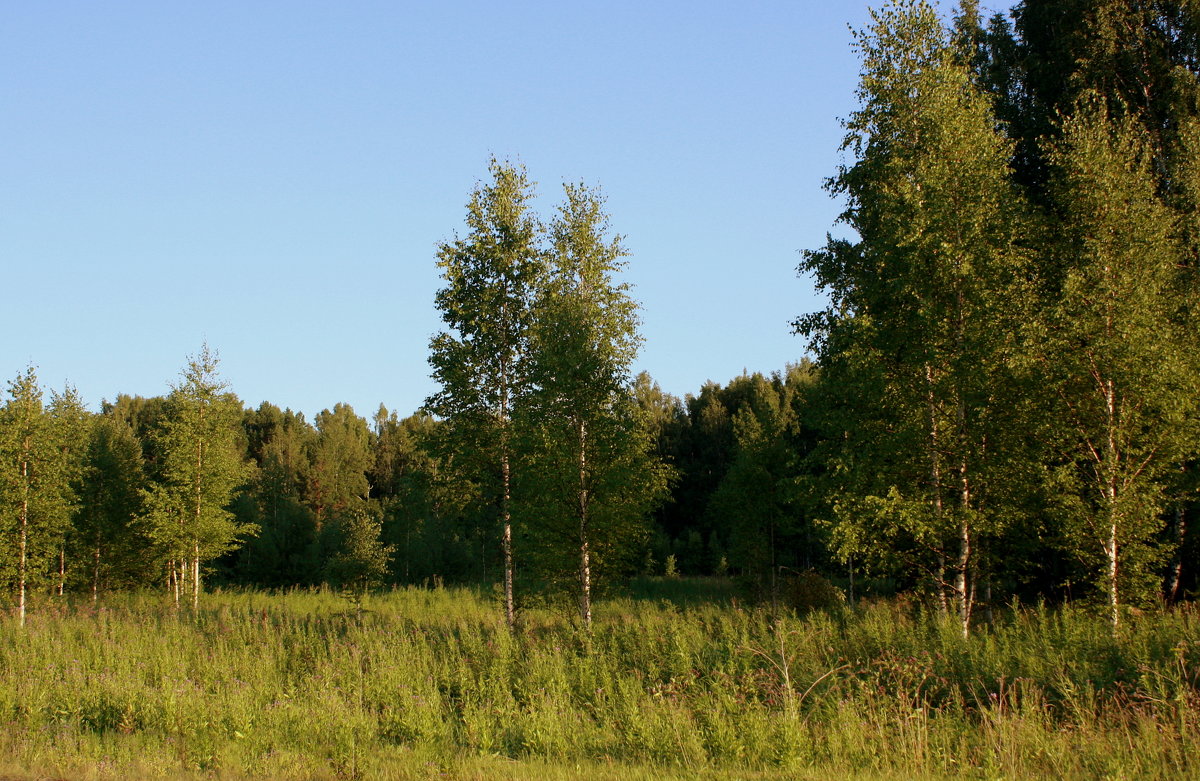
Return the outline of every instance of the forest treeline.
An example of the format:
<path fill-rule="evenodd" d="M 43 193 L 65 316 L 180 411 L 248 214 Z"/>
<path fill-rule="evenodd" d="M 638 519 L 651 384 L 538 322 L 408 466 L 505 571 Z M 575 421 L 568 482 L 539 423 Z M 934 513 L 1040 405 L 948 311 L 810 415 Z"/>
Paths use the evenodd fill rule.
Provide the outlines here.
<path fill-rule="evenodd" d="M 437 393 L 408 418 L 381 407 L 369 419 L 341 403 L 312 419 L 268 403 L 247 410 L 219 377 L 216 357 L 204 347 L 164 397 L 120 396 L 92 414 L 70 388 L 46 397 L 32 368 L 12 380 L 0 420 L 1 573 L 6 596 L 23 617 L 27 599 L 157 585 L 194 604 L 205 580 L 276 588 L 331 583 L 354 593 L 379 584 L 495 583 L 511 622 L 523 602 L 570 595 L 587 623 L 592 595 L 639 574 L 733 576 L 748 597 L 808 605 L 865 593 L 910 592 L 958 618 L 965 634 L 983 610 L 1013 601 L 1084 599 L 1103 605 L 1115 626 L 1126 607 L 1178 600 L 1195 594 L 1197 543 L 1188 526 L 1197 506 L 1200 340 L 1195 313 L 1200 287 L 1200 15 L 1191 1 L 1024 0 L 1008 15 L 983 19 L 969 0 L 944 21 L 928 4 L 900 0 L 876 12 L 854 41 L 862 62 L 858 109 L 845 120 L 844 160 L 826 186 L 845 203 L 844 234 L 805 254 L 799 269 L 828 294 L 828 308 L 796 319 L 811 356 L 768 375 L 749 373 L 678 399 L 632 368 L 641 342 L 636 303 L 620 278 L 626 253 L 596 189 L 571 184 L 546 222 L 522 167 L 495 159 L 467 203 L 466 232 L 438 248 L 444 284 L 435 301 L 446 327 L 429 345 Z"/>

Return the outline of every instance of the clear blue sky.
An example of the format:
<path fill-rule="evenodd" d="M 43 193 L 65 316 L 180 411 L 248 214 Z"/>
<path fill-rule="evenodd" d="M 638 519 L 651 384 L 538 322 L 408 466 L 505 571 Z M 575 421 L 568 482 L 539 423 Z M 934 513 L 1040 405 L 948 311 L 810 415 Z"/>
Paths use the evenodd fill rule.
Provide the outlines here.
<path fill-rule="evenodd" d="M 346 401 L 367 417 L 382 403 L 407 415 L 433 390 L 426 358 L 429 338 L 442 327 L 432 300 L 439 287 L 435 246 L 462 231 L 466 200 L 492 154 L 523 162 L 538 185 L 540 208 L 547 215 L 559 200 L 563 181 L 584 181 L 604 189 L 613 223 L 632 251 L 627 277 L 642 305 L 644 349 L 637 365 L 678 396 L 749 371 L 770 372 L 804 356 L 804 341 L 790 333 L 789 320 L 822 305 L 810 282 L 795 275 L 799 249 L 820 246 L 839 211 L 820 186 L 839 162 L 840 118 L 852 111 L 858 70 L 847 27 L 865 24 L 868 4 L 856 2 L 354 2 L 8 2 L 0 14 L 0 244 L 4 288 L 0 375 L 11 379 L 32 361 L 46 387 L 76 386 L 91 407 L 120 393 L 161 394 L 204 340 L 221 353 L 223 377 L 248 405 L 266 400 L 307 414 Z"/>

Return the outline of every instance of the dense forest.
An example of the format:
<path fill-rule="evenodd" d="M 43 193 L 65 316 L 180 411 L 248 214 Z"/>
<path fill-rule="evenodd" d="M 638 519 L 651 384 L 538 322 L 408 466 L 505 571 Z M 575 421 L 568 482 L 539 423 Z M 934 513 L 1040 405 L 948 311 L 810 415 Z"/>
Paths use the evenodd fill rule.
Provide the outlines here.
<path fill-rule="evenodd" d="M 592 598 L 640 575 L 730 576 L 748 599 L 808 606 L 903 592 L 956 616 L 965 634 L 994 607 L 1020 601 L 1089 600 L 1115 625 L 1128 609 L 1190 598 L 1197 588 L 1195 517 L 1200 431 L 1200 9 L 1184 1 L 1023 0 L 1009 16 L 982 19 L 974 1 L 963 0 L 947 23 L 927 4 L 898 0 L 855 35 L 862 64 L 858 109 L 845 120 L 844 161 L 826 185 L 845 205 L 839 236 L 803 254 L 799 270 L 829 296 L 825 311 L 797 314 L 797 363 L 708 384 L 680 400 L 632 369 L 641 341 L 637 303 L 621 276 L 627 254 L 596 190 L 572 183 L 547 217 L 522 167 L 497 159 L 469 197 L 464 233 L 438 248 L 444 286 L 434 300 L 446 326 L 430 343 L 430 366 L 440 389 L 407 418 L 382 406 L 368 418 L 343 403 L 307 418 L 269 403 L 247 410 L 221 378 L 216 353 L 203 346 L 163 397 L 118 396 L 92 413 L 73 390 L 45 391 L 31 366 L 11 380 L 0 416 L 0 573 L 5 603 L 17 613 L 65 596 L 157 587 L 178 604 L 196 604 L 205 583 L 276 588 L 330 584 L 352 596 L 385 584 L 494 584 L 510 623 L 527 604 L 564 601 L 590 623 Z"/>

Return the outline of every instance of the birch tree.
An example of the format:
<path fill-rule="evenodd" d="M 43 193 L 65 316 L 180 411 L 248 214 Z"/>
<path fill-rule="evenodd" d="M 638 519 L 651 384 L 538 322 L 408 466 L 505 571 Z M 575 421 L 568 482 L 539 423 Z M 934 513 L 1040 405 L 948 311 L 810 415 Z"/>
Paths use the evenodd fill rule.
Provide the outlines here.
<path fill-rule="evenodd" d="M 1129 116 L 1113 117 L 1099 100 L 1085 100 L 1063 126 L 1062 142 L 1055 144 L 1049 157 L 1058 172 L 1054 196 L 1064 213 L 1060 254 L 1065 271 L 1059 297 L 1046 319 L 1044 349 L 1045 375 L 1052 380 L 1064 423 L 1058 440 L 1065 460 L 1058 466 L 1059 485 L 1070 499 L 1068 533 L 1080 554 L 1100 553 L 1099 584 L 1106 596 L 1111 624 L 1117 628 L 1126 591 L 1138 589 L 1138 580 L 1157 580 L 1155 539 L 1163 526 L 1164 490 L 1178 464 L 1196 452 L 1198 402 L 1194 385 L 1200 366 L 1194 311 L 1195 267 L 1184 263 L 1176 216 L 1158 195 L 1152 145 L 1137 121 Z"/>
<path fill-rule="evenodd" d="M 43 393 L 33 366 L 9 382 L 7 399 L 0 413 L 0 529 L 3 536 L 3 573 L 15 595 L 19 625 L 25 626 L 30 590 L 46 584 L 54 560 L 62 546 L 70 516 L 71 500 L 62 444 L 55 436 L 54 422 L 43 403 Z"/>
<path fill-rule="evenodd" d="M 234 491 L 248 476 L 240 438 L 242 410 L 237 398 L 227 391 L 227 385 L 217 376 L 218 358 L 205 344 L 197 356 L 191 357 L 167 400 L 167 414 L 158 435 L 162 459 L 161 480 L 142 493 L 146 509 L 145 519 L 168 564 L 168 582 L 178 606 L 182 592 L 190 591 L 192 609 L 198 609 L 203 563 L 237 547 L 254 528 L 237 522 L 233 513 L 227 509 Z"/>
<path fill-rule="evenodd" d="M 513 460 L 512 417 L 515 406 L 528 389 L 529 346 L 533 298 L 546 264 L 539 243 L 540 227 L 531 207 L 533 188 L 522 168 L 493 159 L 489 167 L 491 181 L 477 185 L 467 206 L 467 235 L 439 246 L 438 262 L 445 285 L 436 295 L 436 304 L 448 329 L 433 338 L 429 347 L 433 377 L 442 387 L 425 401 L 428 410 L 446 422 L 448 439 L 460 455 L 459 463 L 471 462 L 498 511 L 504 574 L 504 611 L 510 627 L 516 620 L 513 586 L 512 475 Z"/>
<path fill-rule="evenodd" d="M 928 3 L 902 0 L 872 13 L 873 24 L 855 37 L 863 62 L 858 108 L 846 123 L 848 132 L 843 148 L 854 160 L 829 181 L 829 189 L 849 203 L 842 219 L 859 237 L 857 241 L 831 239 L 824 249 L 806 253 L 801 271 L 812 274 L 831 299 L 830 307 L 797 322 L 820 356 L 824 380 L 843 397 L 837 403 L 847 410 L 830 439 L 846 450 L 840 464 L 848 489 L 837 512 L 843 556 L 866 552 L 883 532 L 912 551 L 912 562 L 926 568 L 944 608 L 954 604 L 964 635 L 971 624 L 980 536 L 1001 532 L 1004 516 L 997 507 L 1004 410 L 1009 407 L 1009 358 L 1017 343 L 1016 283 L 1022 278 L 1018 238 L 1029 226 L 1007 169 L 1012 145 L 1000 135 L 988 100 L 974 84 L 966 57 Z M 875 531 L 854 527 L 874 523 Z"/>
<path fill-rule="evenodd" d="M 635 550 L 647 533 L 648 516 L 665 489 L 665 471 L 650 457 L 650 436 L 633 393 L 631 367 L 639 346 L 637 304 L 629 294 L 629 284 L 617 281 L 626 255 L 619 236 L 612 236 L 600 194 L 582 185 L 565 185 L 565 200 L 551 226 L 551 270 L 538 295 L 531 341 L 531 389 L 520 415 L 528 466 L 523 485 L 533 533 L 548 548 L 573 548 L 580 617 L 584 627 L 591 628 L 593 586 L 598 568 L 618 571 L 620 558 Z"/>

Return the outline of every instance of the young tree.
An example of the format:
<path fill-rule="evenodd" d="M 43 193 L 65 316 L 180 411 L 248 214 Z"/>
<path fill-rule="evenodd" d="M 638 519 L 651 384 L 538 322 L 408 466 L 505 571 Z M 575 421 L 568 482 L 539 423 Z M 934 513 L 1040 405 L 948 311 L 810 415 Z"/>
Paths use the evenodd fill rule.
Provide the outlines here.
<path fill-rule="evenodd" d="M 88 445 L 94 421 L 76 390 L 68 384 L 62 393 L 51 391 L 51 400 L 48 409 L 52 437 L 60 450 L 62 505 L 66 515 L 60 519 L 59 546 L 53 568 L 55 575 L 55 591 L 59 597 L 64 594 L 67 578 L 69 546 L 73 545 L 72 533 L 80 511 L 79 496 L 88 456 Z"/>
<path fill-rule="evenodd" d="M 9 383 L 8 398 L 0 412 L 0 521 L 5 542 L 3 554 L 3 572 L 16 594 L 19 624 L 25 626 L 29 590 L 43 584 L 62 545 L 69 522 L 73 498 L 66 468 L 63 443 L 57 439 L 53 420 L 43 405 L 43 394 L 32 366 Z"/>
<path fill-rule="evenodd" d="M 341 515 L 337 522 L 340 540 L 337 550 L 325 567 L 325 578 L 329 583 L 342 590 L 357 606 L 369 590 L 384 583 L 388 575 L 390 562 L 395 551 L 395 546 L 384 544 L 381 540 L 382 525 L 377 515 L 365 507 L 358 507 Z"/>
<path fill-rule="evenodd" d="M 204 345 L 197 356 L 189 358 L 178 385 L 174 385 L 167 401 L 167 412 L 157 436 L 162 457 L 161 480 L 142 493 L 146 509 L 145 518 L 152 537 L 161 547 L 169 563 L 169 581 L 178 605 L 182 588 L 190 588 L 193 609 L 198 608 L 203 563 L 239 546 L 243 538 L 257 530 L 247 524 L 239 524 L 228 508 L 235 489 L 247 479 L 241 436 L 241 404 L 217 375 L 218 357 Z"/>
<path fill-rule="evenodd" d="M 1158 196 L 1152 143 L 1138 122 L 1126 116 L 1112 117 L 1102 102 L 1087 99 L 1064 124 L 1062 140 L 1049 155 L 1059 174 L 1054 198 L 1064 211 L 1061 254 L 1065 271 L 1059 299 L 1047 318 L 1044 340 L 1045 371 L 1060 399 L 1059 411 L 1068 425 L 1061 428 L 1059 441 L 1065 457 L 1058 470 L 1066 495 L 1074 498 L 1072 536 L 1081 555 L 1095 549 L 1103 555 L 1102 589 L 1107 595 L 1114 630 L 1119 623 L 1121 596 L 1141 579 L 1154 578 L 1152 546 L 1162 524 L 1164 490 L 1178 464 L 1196 453 L 1198 403 L 1194 387 L 1200 372 L 1200 347 L 1190 315 L 1194 311 L 1195 269 L 1182 263 L 1175 216 Z"/>
<path fill-rule="evenodd" d="M 645 537 L 647 516 L 665 491 L 665 471 L 651 458 L 649 433 L 632 392 L 631 366 L 639 345 L 637 303 L 630 297 L 628 284 L 614 280 L 623 267 L 625 252 L 618 237 L 611 237 L 601 195 L 581 185 L 565 185 L 566 200 L 551 227 L 551 271 L 538 294 L 532 331 L 530 376 L 532 387 L 518 418 L 528 445 L 523 495 L 542 521 L 540 531 L 551 539 L 573 540 L 581 621 L 590 629 L 594 573 L 598 566 L 611 566 Z"/>
<path fill-rule="evenodd" d="M 467 210 L 468 235 L 440 246 L 438 256 L 445 283 L 435 301 L 449 330 L 435 336 L 430 344 L 432 375 L 442 388 L 425 401 L 429 411 L 445 420 L 450 440 L 463 459 L 479 466 L 477 473 L 498 507 L 504 565 L 505 616 L 510 626 L 515 623 L 512 535 L 512 416 L 515 404 L 528 390 L 528 345 L 533 297 L 546 263 L 539 245 L 539 227 L 530 207 L 533 187 L 520 167 L 493 159 L 490 164 L 491 182 L 475 186 Z"/>

